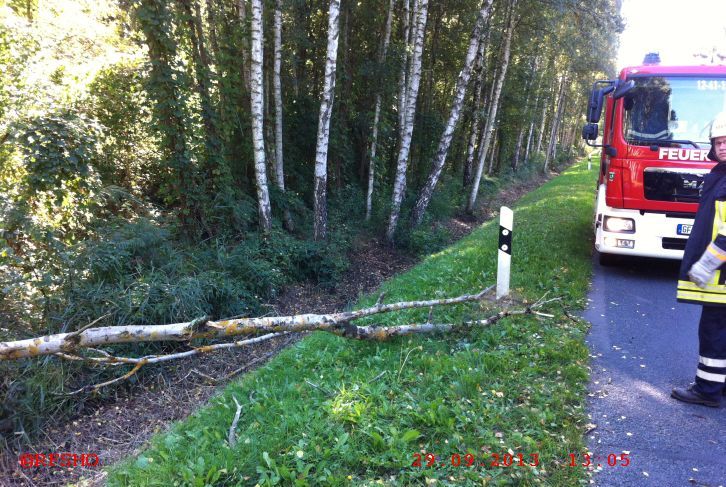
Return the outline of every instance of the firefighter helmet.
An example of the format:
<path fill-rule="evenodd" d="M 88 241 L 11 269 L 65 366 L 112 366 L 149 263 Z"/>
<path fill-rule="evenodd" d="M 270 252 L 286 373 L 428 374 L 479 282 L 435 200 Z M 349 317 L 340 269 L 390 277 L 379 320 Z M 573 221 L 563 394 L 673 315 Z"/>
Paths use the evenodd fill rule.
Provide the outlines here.
<path fill-rule="evenodd" d="M 711 140 L 716 137 L 726 136 L 726 112 L 722 112 L 715 118 L 711 125 L 710 136 Z"/>
<path fill-rule="evenodd" d="M 716 116 L 711 125 L 710 132 L 710 136 L 712 147 L 707 156 L 710 160 L 718 162 L 713 147 L 714 138 L 726 136 L 726 112 L 722 112 Z"/>

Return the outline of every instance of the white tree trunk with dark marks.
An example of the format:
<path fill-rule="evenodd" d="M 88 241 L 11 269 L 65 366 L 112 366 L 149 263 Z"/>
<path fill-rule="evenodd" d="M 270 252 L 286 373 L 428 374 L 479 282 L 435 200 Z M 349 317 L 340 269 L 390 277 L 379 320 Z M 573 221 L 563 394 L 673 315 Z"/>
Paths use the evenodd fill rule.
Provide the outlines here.
<path fill-rule="evenodd" d="M 474 68 L 475 83 L 473 88 L 474 94 L 471 131 L 467 148 L 467 158 L 465 162 L 463 174 L 463 186 L 468 187 L 471 183 L 473 163 L 476 153 L 477 143 L 479 139 L 480 125 L 482 118 L 481 112 L 483 107 L 482 100 L 482 95 L 484 76 L 486 64 L 486 47 L 488 43 L 491 28 L 487 26 L 485 36 L 481 41 L 477 59 Z"/>
<path fill-rule="evenodd" d="M 264 137 L 263 76 L 263 7 L 262 0 L 252 0 L 252 12 L 251 75 L 250 79 L 251 95 L 251 109 L 253 144 L 257 193 L 258 197 L 258 206 L 261 229 L 265 232 L 271 231 L 271 209 L 267 178 Z"/>
<path fill-rule="evenodd" d="M 546 173 L 549 167 L 550 162 L 555 156 L 559 126 L 562 115 L 564 103 L 563 102 L 566 83 L 567 85 L 567 79 L 564 74 L 561 78 L 559 92 L 557 97 L 557 101 L 555 105 L 555 114 L 552 121 L 550 137 L 543 168 L 543 172 Z"/>
<path fill-rule="evenodd" d="M 340 0 L 330 0 L 329 9 L 327 55 L 326 59 L 324 85 L 322 93 L 317 135 L 314 186 L 314 240 L 325 240 L 327 234 L 327 162 L 329 138 L 329 130 L 334 98 L 339 31 Z"/>
<path fill-rule="evenodd" d="M 504 45 L 499 76 L 496 81 L 496 86 L 491 103 L 491 107 L 483 135 L 480 151 L 480 156 L 470 194 L 467 202 L 466 211 L 472 214 L 476 201 L 480 182 L 484 167 L 486 156 L 496 125 L 497 113 L 503 87 L 507 72 L 511 51 L 511 44 L 514 28 L 516 14 L 515 13 L 518 0 L 511 0 L 509 17 L 506 29 Z"/>
<path fill-rule="evenodd" d="M 535 152 L 539 153 L 541 151 L 544 134 L 547 124 L 547 115 L 548 109 L 551 105 L 548 106 L 548 97 L 551 93 L 554 98 L 552 104 L 556 103 L 556 99 L 557 95 L 556 89 L 557 77 L 554 77 L 553 80 L 552 85 L 543 98 L 543 102 L 542 113 L 540 120 L 540 128 L 539 128 L 537 144 Z"/>
<path fill-rule="evenodd" d="M 410 4 L 409 0 L 403 0 L 402 9 L 403 39 L 404 50 L 399 81 L 398 110 L 398 124 L 399 134 L 403 133 L 405 122 L 406 103 L 408 82 L 407 77 L 410 54 L 409 50 L 410 42 Z M 398 136 L 400 140 L 401 135 Z"/>
<path fill-rule="evenodd" d="M 428 9 L 428 0 L 417 1 L 416 22 L 414 32 L 414 48 L 412 56 L 410 75 L 407 90 L 405 119 L 397 161 L 397 168 L 393 191 L 391 212 L 386 236 L 387 242 L 392 243 L 400 214 L 400 209 L 405 190 L 407 169 L 418 94 L 421 77 L 421 62 Z"/>
<path fill-rule="evenodd" d="M 537 111 L 541 97 L 540 88 L 545 75 L 544 71 L 539 77 L 536 90 L 535 100 L 532 107 L 531 113 L 529 114 L 530 124 L 524 156 L 524 164 L 527 165 L 530 157 L 533 140 L 534 135 L 535 115 Z"/>
<path fill-rule="evenodd" d="M 453 134 L 459 119 L 466 92 L 470 79 L 473 65 L 482 42 L 482 34 L 485 22 L 489 15 L 493 0 L 484 0 L 472 32 L 468 49 L 464 64 L 458 78 L 455 90 L 455 94 L 447 124 L 441 137 L 434 160 L 433 166 L 426 183 L 422 189 L 413 210 L 412 217 L 412 225 L 415 226 L 420 224 L 437 184 L 446 161 Z"/>
<path fill-rule="evenodd" d="M 370 316 L 404 310 L 444 305 L 450 305 L 480 301 L 494 286 L 482 290 L 475 294 L 467 294 L 454 297 L 419 301 L 408 301 L 384 304 L 379 301 L 374 306 L 357 310 L 325 314 L 306 314 L 282 316 L 243 318 L 214 321 L 202 318 L 189 322 L 158 325 L 136 325 L 101 327 L 92 327 L 93 324 L 74 332 L 50 335 L 42 337 L 5 342 L 0 342 L 0 361 L 63 353 L 74 353 L 79 350 L 114 344 L 160 341 L 189 341 L 193 339 L 204 339 L 228 337 L 243 335 L 248 336 L 309 330 L 333 331 L 337 329 L 342 335 L 351 321 Z"/>
<path fill-rule="evenodd" d="M 277 184 L 281 192 L 285 193 L 285 188 L 283 146 L 283 111 L 281 77 L 282 39 L 282 0 L 275 0 L 274 25 L 274 51 L 273 74 L 273 84 L 275 111 L 275 172 Z M 293 224 L 291 215 L 289 209 L 284 209 L 284 220 L 285 228 L 289 231 L 293 231 Z"/>
<path fill-rule="evenodd" d="M 368 185 L 366 203 L 366 220 L 370 219 L 372 208 L 372 199 L 375 174 L 376 154 L 378 133 L 378 129 L 382 100 L 382 94 L 380 88 L 376 95 L 376 99 L 369 157 Z M 385 61 L 390 40 L 394 2 L 394 0 L 389 0 L 389 6 L 382 49 L 379 59 L 379 67 L 382 67 Z"/>

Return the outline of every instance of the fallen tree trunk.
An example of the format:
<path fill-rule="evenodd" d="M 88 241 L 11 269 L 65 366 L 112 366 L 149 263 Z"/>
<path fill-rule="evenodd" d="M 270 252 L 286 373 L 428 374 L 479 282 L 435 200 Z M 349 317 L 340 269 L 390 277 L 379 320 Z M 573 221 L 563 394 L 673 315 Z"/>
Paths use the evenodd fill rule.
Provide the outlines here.
<path fill-rule="evenodd" d="M 553 316 L 534 311 L 546 303 L 557 299 L 546 301 L 542 298 L 532 305 L 520 310 L 503 310 L 488 318 L 456 324 L 439 324 L 430 322 L 434 306 L 466 303 L 482 299 L 495 286 L 491 286 L 476 294 L 434 300 L 401 302 L 382 305 L 383 293 L 374 306 L 354 311 L 324 315 L 308 314 L 278 317 L 236 319 L 213 322 L 204 317 L 185 323 L 155 326 L 92 327 L 107 316 L 103 316 L 76 332 L 52 335 L 31 339 L 0 343 L 0 360 L 6 360 L 52 354 L 62 359 L 108 366 L 133 365 L 130 371 L 118 377 L 99 384 L 84 386 L 68 395 L 96 391 L 101 388 L 127 379 L 135 374 L 145 365 L 179 359 L 223 349 L 240 347 L 257 343 L 297 331 L 325 331 L 348 338 L 373 340 L 384 340 L 397 336 L 416 334 L 445 333 L 461 327 L 488 326 L 509 315 L 522 314 L 535 314 L 551 318 Z M 93 345 L 149 341 L 178 340 L 186 341 L 196 338 L 214 338 L 247 334 L 259 335 L 237 341 L 211 344 L 176 353 L 138 357 L 117 357 L 97 348 Z M 358 326 L 351 324 L 352 320 L 377 314 L 424 307 L 431 309 L 426 323 L 391 326 L 377 325 Z M 80 348 L 97 356 L 80 355 L 74 352 Z"/>
<path fill-rule="evenodd" d="M 0 360 L 6 360 L 56 354 L 70 354 L 80 349 L 91 349 L 100 346 L 113 344 L 158 341 L 188 341 L 194 339 L 206 339 L 230 337 L 244 335 L 279 334 L 277 333 L 319 330 L 345 335 L 346 326 L 353 320 L 377 314 L 416 308 L 428 308 L 433 306 L 459 304 L 481 300 L 493 287 L 489 287 L 476 294 L 469 294 L 451 298 L 381 304 L 382 298 L 372 307 L 346 312 L 327 314 L 306 314 L 287 316 L 246 318 L 216 321 L 211 321 L 204 317 L 188 322 L 163 325 L 140 325 L 99 327 L 93 328 L 89 326 L 75 332 L 56 334 L 30 339 L 6 342 L 0 342 Z M 359 338 L 375 338 L 375 330 L 356 336 Z M 226 344 L 208 345 L 214 347 Z M 362 329 L 368 327 L 353 327 Z"/>

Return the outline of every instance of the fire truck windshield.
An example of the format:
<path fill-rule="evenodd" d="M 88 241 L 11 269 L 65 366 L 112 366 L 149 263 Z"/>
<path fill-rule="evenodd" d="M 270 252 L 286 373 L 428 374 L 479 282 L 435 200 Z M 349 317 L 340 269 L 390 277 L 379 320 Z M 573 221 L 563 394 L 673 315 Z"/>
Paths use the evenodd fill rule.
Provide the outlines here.
<path fill-rule="evenodd" d="M 640 145 L 676 146 L 689 145 L 706 148 L 710 145 L 709 134 L 710 123 L 719 112 L 726 111 L 726 78 L 707 78 L 676 76 L 655 76 L 651 77 L 634 77 L 635 87 L 625 96 L 623 101 L 624 113 L 623 135 L 629 144 Z"/>

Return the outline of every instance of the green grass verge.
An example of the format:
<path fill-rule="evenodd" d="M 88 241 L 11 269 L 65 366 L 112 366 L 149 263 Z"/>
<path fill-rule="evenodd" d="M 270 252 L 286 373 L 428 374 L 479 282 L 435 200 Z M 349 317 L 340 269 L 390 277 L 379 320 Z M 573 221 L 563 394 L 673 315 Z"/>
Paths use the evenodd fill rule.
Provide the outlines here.
<path fill-rule="evenodd" d="M 266 365 L 231 384 L 205 407 L 165 434 L 155 437 L 145 452 L 110 469 L 109 485 L 383 485 L 425 485 L 437 479 L 439 485 L 538 485 L 571 486 L 588 481 L 582 467 L 569 467 L 569 453 L 583 453 L 588 353 L 584 340 L 587 324 L 567 319 L 562 308 L 582 308 L 591 274 L 590 258 L 593 173 L 581 162 L 516 203 L 512 287 L 516 295 L 531 302 L 548 292 L 548 297 L 563 297 L 546 309 L 556 317 L 513 316 L 492 326 L 433 337 L 405 337 L 381 343 L 354 341 L 319 332 L 286 349 Z M 431 256 L 412 270 L 384 284 L 386 302 L 456 295 L 480 289 L 495 282 L 497 223 L 492 220 L 450 248 Z M 455 323 L 494 314 L 492 303 L 436 308 L 432 321 Z M 426 320 L 428 310 L 401 313 L 369 322 L 392 324 Z M 235 412 L 234 395 L 243 406 L 235 448 L 227 447 L 227 434 Z M 413 467 L 414 453 L 434 453 L 449 466 Z M 514 466 L 492 468 L 493 453 L 501 456 L 515 453 Z M 472 468 L 463 466 L 467 452 L 487 466 Z M 518 466 L 517 452 L 530 464 L 537 453 L 539 467 Z M 452 454 L 461 455 L 462 467 L 450 466 Z M 359 306 L 372 303 L 376 297 L 368 297 Z"/>

